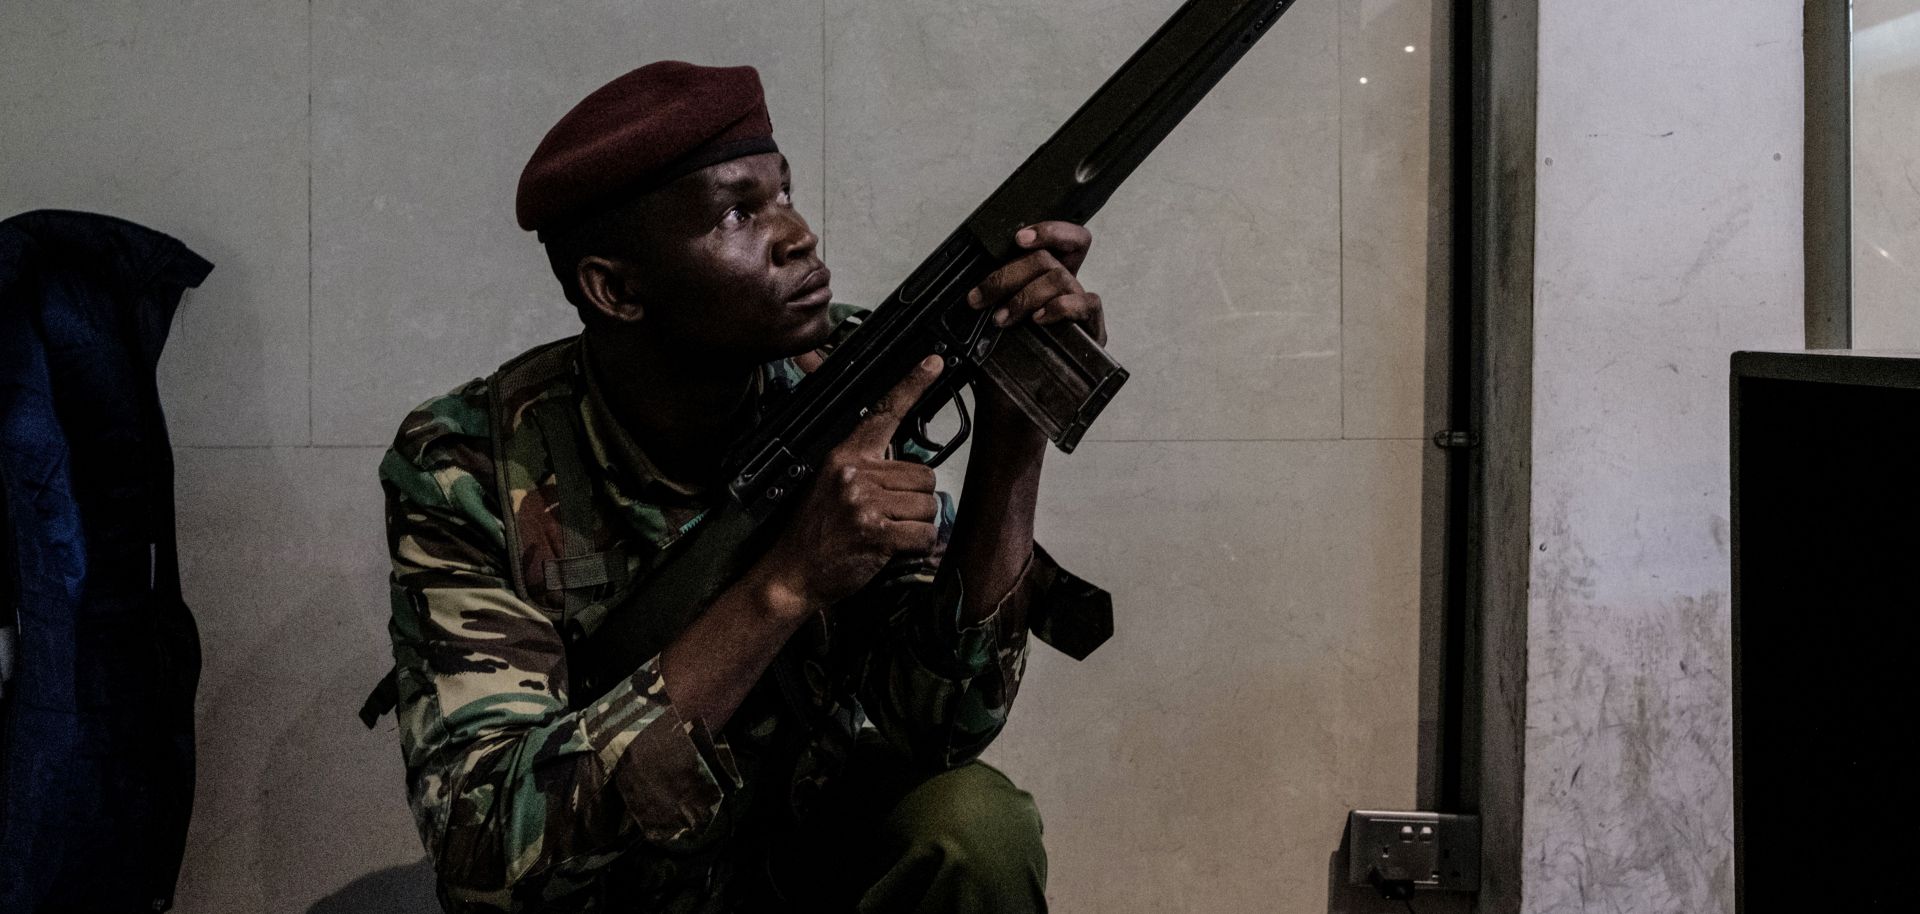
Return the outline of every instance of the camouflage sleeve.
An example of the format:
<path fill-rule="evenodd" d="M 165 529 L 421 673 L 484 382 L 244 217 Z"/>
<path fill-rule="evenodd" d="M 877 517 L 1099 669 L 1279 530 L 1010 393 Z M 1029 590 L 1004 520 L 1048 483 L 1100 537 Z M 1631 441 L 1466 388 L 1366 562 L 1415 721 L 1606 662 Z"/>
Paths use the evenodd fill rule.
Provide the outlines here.
<path fill-rule="evenodd" d="M 1023 616 L 1009 607 L 1015 600 L 1030 601 L 1033 564 L 1045 554 L 1036 551 L 1013 589 L 988 617 L 972 625 L 961 626 L 963 583 L 955 569 L 940 575 L 938 562 L 953 529 L 954 501 L 942 491 L 938 547 L 931 558 L 897 565 L 860 595 L 862 616 L 887 619 L 886 629 L 869 658 L 859 698 L 863 709 L 894 748 L 927 769 L 949 769 L 977 757 L 1003 728 L 1024 669 L 1028 646 L 1026 625 L 1006 622 Z"/>
<path fill-rule="evenodd" d="M 517 597 L 506 579 L 504 535 L 491 491 L 483 387 L 470 387 L 413 412 L 380 467 L 393 565 L 391 632 L 399 685 L 398 713 L 410 806 L 448 894 L 472 910 L 519 910 L 527 900 L 559 898 L 586 888 L 593 876 L 636 839 L 670 848 L 696 840 L 739 779 L 731 758 L 696 722 L 681 719 L 663 690 L 655 660 L 647 663 L 590 708 L 570 712 L 565 701 L 566 673 L 561 636 L 545 614 Z"/>

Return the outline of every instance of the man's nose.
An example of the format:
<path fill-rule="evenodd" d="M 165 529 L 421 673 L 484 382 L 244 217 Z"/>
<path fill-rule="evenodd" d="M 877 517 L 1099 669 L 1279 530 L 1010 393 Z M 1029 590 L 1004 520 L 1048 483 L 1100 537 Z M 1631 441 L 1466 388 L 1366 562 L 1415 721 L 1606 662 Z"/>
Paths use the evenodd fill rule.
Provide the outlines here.
<path fill-rule="evenodd" d="M 805 219 L 796 212 L 790 210 L 785 213 L 773 247 L 773 260 L 776 265 L 783 265 L 794 260 L 808 258 L 814 253 L 819 239 L 810 229 Z"/>

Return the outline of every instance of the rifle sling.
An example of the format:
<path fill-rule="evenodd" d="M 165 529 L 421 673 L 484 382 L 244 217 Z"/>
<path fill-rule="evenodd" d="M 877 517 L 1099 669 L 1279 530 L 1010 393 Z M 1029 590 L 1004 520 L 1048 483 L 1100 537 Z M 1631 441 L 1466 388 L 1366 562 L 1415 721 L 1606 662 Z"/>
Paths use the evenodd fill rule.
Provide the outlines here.
<path fill-rule="evenodd" d="M 576 706 L 592 701 L 670 645 L 717 594 L 735 579 L 740 563 L 756 553 L 748 548 L 761 524 L 731 499 L 709 511 L 690 531 L 668 545 L 651 570 L 607 599 L 604 620 L 569 650 L 570 665 L 575 669 Z"/>
<path fill-rule="evenodd" d="M 548 459 L 555 476 L 562 533 L 562 558 L 554 565 L 568 568 L 587 558 L 591 546 L 590 527 L 595 521 L 592 508 L 592 488 L 578 451 L 580 444 L 573 433 L 573 424 L 564 416 L 556 415 L 556 409 L 566 409 L 570 404 L 563 400 L 551 399 L 536 406 L 531 417 L 544 441 Z M 587 601 L 587 589 L 549 580 L 546 589 L 564 589 L 562 630 L 569 630 Z"/>

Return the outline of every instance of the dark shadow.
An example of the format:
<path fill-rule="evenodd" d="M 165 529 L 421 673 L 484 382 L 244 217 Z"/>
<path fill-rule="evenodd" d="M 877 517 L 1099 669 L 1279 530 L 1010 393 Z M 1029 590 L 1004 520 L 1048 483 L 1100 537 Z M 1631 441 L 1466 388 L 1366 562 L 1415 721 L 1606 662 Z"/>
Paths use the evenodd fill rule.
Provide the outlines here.
<path fill-rule="evenodd" d="M 435 879 L 430 860 L 423 858 L 416 863 L 379 870 L 356 879 L 337 891 L 321 899 L 308 909 L 307 914 L 437 914 L 441 909 L 435 895 Z"/>
<path fill-rule="evenodd" d="M 1430 434 L 1448 430 L 1475 430 L 1470 399 L 1475 340 L 1464 310 L 1470 297 L 1471 208 L 1462 204 L 1470 177 L 1461 166 L 1470 163 L 1459 140 L 1470 127 L 1464 118 L 1459 57 L 1470 52 L 1469 37 L 1457 33 L 1454 3 L 1433 4 L 1430 23 L 1430 68 L 1427 327 L 1423 382 L 1425 427 Z M 1465 716 L 1463 637 L 1466 593 L 1465 561 L 1468 458 L 1464 448 L 1423 448 L 1418 756 L 1415 795 L 1417 809 L 1459 811 L 1463 803 Z"/>

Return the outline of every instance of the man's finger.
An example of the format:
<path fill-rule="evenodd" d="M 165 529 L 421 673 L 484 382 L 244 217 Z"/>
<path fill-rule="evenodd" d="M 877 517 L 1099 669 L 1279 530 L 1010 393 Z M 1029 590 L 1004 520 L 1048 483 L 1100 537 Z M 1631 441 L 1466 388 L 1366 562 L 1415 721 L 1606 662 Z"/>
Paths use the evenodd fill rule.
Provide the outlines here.
<path fill-rule="evenodd" d="M 1081 292 L 1077 294 L 1064 295 L 1049 302 L 1033 316 L 1035 324 L 1046 325 L 1067 321 L 1080 323 L 1088 335 L 1099 345 L 1105 346 L 1107 338 L 1103 308 L 1099 295 L 1091 292 Z"/>
<path fill-rule="evenodd" d="M 1100 297 L 1096 293 L 1082 291 L 1061 295 L 1046 302 L 1032 317 L 1037 324 L 1050 324 L 1065 321 L 1090 322 L 1101 313 Z"/>
<path fill-rule="evenodd" d="M 934 522 L 938 515 L 939 505 L 937 496 L 926 492 L 886 491 L 870 502 L 889 519 L 899 521 Z"/>
<path fill-rule="evenodd" d="M 1095 293 L 1085 291 L 1075 294 L 1064 295 L 1047 302 L 1033 317 L 1035 324 L 1046 325 L 1067 321 L 1081 323 L 1092 338 L 1104 346 L 1105 340 L 1104 312 L 1100 297 Z"/>
<path fill-rule="evenodd" d="M 1033 279 L 1050 271 L 1063 269 L 1063 265 L 1048 251 L 1041 250 L 1023 256 L 998 268 L 969 293 L 968 304 L 976 309 L 1001 305 L 1008 296 L 1030 283 Z"/>
<path fill-rule="evenodd" d="M 1076 273 L 1092 243 L 1091 233 L 1082 225 L 1063 221 L 1047 221 L 1028 226 L 1016 232 L 1015 243 L 1023 249 L 1042 249 L 1050 251 L 1071 271 Z"/>
<path fill-rule="evenodd" d="M 929 522 L 907 521 L 890 521 L 886 526 L 884 537 L 887 548 L 896 553 L 921 554 L 929 554 L 937 543 L 937 526 Z"/>
<path fill-rule="evenodd" d="M 902 459 L 874 459 L 865 465 L 865 475 L 882 488 L 894 491 L 932 493 L 937 489 L 937 477 L 932 469 L 922 464 Z"/>
<path fill-rule="evenodd" d="M 908 412 L 939 376 L 944 363 L 940 356 L 930 354 L 877 403 L 868 408 L 866 416 L 849 435 L 845 443 L 857 453 L 876 457 L 884 455 L 896 429 Z"/>
<path fill-rule="evenodd" d="M 1049 302 L 1062 296 L 1080 293 L 1084 291 L 1074 277 L 1064 267 L 1038 276 L 1007 299 L 1006 303 L 994 313 L 993 319 L 999 326 L 1007 326 L 1020 321 Z"/>

